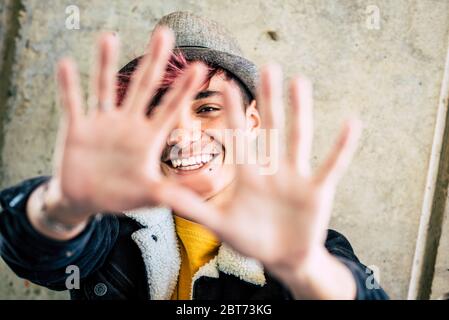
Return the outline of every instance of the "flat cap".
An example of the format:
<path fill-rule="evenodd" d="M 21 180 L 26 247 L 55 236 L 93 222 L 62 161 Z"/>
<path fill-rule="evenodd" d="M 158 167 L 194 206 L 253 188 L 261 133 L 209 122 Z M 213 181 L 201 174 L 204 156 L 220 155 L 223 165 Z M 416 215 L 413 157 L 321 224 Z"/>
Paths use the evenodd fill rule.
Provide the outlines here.
<path fill-rule="evenodd" d="M 181 50 L 188 61 L 202 61 L 210 65 L 219 67 L 231 73 L 243 83 L 254 99 L 256 96 L 256 89 L 258 78 L 258 71 L 255 64 L 243 57 L 243 53 L 237 42 L 224 27 L 216 22 L 197 15 L 190 12 L 178 11 L 169 14 L 161 18 L 156 25 L 155 29 L 160 26 L 164 26 L 170 28 L 173 32 L 175 36 L 175 50 Z M 137 58 L 121 69 L 127 68 L 130 63 L 135 62 Z"/>
<path fill-rule="evenodd" d="M 168 14 L 160 19 L 156 26 L 165 26 L 171 29 L 175 35 L 175 48 L 180 49 L 188 60 L 199 60 L 223 68 L 237 77 L 247 88 L 254 98 L 256 95 L 256 85 L 258 77 L 257 67 L 251 62 L 243 57 L 243 53 L 237 42 L 224 27 L 216 22 L 186 11 L 179 11 Z"/>

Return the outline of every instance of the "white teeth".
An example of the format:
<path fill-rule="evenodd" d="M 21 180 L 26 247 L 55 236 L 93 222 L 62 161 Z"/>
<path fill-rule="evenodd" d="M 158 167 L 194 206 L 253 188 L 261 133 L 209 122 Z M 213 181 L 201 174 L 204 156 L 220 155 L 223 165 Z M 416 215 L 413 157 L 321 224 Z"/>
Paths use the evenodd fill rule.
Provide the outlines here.
<path fill-rule="evenodd" d="M 181 164 L 181 160 L 177 159 L 173 159 L 175 160 L 171 160 L 171 162 L 172 166 L 176 168 L 177 167 Z"/>
<path fill-rule="evenodd" d="M 207 155 L 202 155 L 202 162 L 204 163 L 206 163 L 213 157 L 209 154 L 205 154 Z"/>
<path fill-rule="evenodd" d="M 171 160 L 171 163 L 174 168 L 181 167 L 186 167 L 183 169 L 189 170 L 193 170 L 193 168 L 189 168 L 189 167 L 204 164 L 210 161 L 213 157 L 213 155 L 209 154 L 202 154 L 204 155 L 200 155 L 189 157 L 190 158 L 177 159 Z"/>

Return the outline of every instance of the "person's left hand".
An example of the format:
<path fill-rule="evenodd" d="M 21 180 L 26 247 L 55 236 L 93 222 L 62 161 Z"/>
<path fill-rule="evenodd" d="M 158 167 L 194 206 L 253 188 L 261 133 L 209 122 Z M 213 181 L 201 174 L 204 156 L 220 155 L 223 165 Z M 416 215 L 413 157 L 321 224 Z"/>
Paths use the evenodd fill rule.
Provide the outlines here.
<path fill-rule="evenodd" d="M 322 166 L 312 175 L 310 161 L 312 139 L 312 86 L 306 79 L 297 78 L 292 81 L 290 90 L 291 96 L 292 126 L 287 135 L 289 150 L 278 148 L 278 154 L 270 156 L 271 161 L 278 161 L 278 171 L 271 175 L 260 175 L 265 168 L 259 165 L 238 164 L 233 196 L 228 204 L 222 208 L 216 208 L 202 201 L 191 193 L 181 193 L 176 195 L 178 201 L 174 210 L 183 213 L 186 217 L 209 227 L 224 241 L 243 254 L 258 259 L 274 274 L 289 283 L 294 283 L 297 279 L 306 287 L 316 287 L 307 276 L 313 273 L 312 269 L 330 260 L 324 245 L 336 187 L 343 173 L 349 164 L 360 134 L 360 122 L 355 119 L 346 122 L 329 156 Z M 262 115 L 263 129 L 276 130 L 283 127 L 283 116 L 281 71 L 275 65 L 262 70 L 258 101 L 258 105 Z M 231 90 L 227 90 L 225 96 L 229 122 L 231 128 L 245 128 L 244 117 L 238 94 L 234 95 Z M 280 144 L 279 138 L 268 142 Z M 242 151 L 236 147 L 236 152 Z M 337 263 L 335 258 L 331 263 Z"/>

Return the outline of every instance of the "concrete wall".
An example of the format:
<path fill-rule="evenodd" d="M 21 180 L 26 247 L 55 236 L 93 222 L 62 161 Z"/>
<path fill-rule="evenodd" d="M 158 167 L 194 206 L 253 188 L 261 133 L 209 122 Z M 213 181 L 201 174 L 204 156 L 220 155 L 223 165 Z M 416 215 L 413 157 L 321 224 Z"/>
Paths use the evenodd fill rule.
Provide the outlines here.
<path fill-rule="evenodd" d="M 54 67 L 58 58 L 69 54 L 78 60 L 83 80 L 88 79 L 94 41 L 99 30 L 116 30 L 122 39 L 122 64 L 142 52 L 153 25 L 163 15 L 176 10 L 187 10 L 203 14 L 224 24 L 237 38 L 249 58 L 260 64 L 275 60 L 282 62 L 287 77 L 297 73 L 305 74 L 315 82 L 315 117 L 316 125 L 314 160 L 317 164 L 326 155 L 343 118 L 352 113 L 360 114 L 365 125 L 362 141 L 351 168 L 339 187 L 331 225 L 348 237 L 362 261 L 379 269 L 381 283 L 393 298 L 407 298 L 420 221 L 423 211 L 435 126 L 437 121 L 449 32 L 449 1 L 443 0 L 349 0 L 345 0 L 201 1 L 197 0 L 143 1 L 66 1 L 8 0 L 0 5 L 0 12 L 9 12 L 6 17 L 14 22 L 9 30 L 0 22 L 0 41 L 17 32 L 16 40 L 0 44 L 0 53 L 13 52 L 13 63 L 1 65 L 1 89 L 0 116 L 2 129 L 1 152 L 1 187 L 6 186 L 31 176 L 50 172 L 53 147 L 60 111 L 55 96 Z M 2 263 L 0 267 L 0 298 L 67 298 L 66 293 L 53 293 L 20 280 Z M 446 241 L 445 248 L 438 253 L 438 266 L 433 286 L 438 292 L 449 291 L 447 242 L 449 229 L 446 225 L 442 240 Z M 68 30 L 65 26 L 67 15 L 65 11 L 68 5 L 76 5 L 80 11 L 80 30 Z M 380 25 L 373 24 L 371 18 L 379 8 Z"/>

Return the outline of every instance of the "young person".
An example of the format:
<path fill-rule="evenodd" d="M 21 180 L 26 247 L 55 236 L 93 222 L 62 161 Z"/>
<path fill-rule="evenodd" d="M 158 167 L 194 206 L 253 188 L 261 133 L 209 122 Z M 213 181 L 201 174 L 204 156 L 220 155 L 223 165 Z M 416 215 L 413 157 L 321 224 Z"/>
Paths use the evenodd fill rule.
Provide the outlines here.
<path fill-rule="evenodd" d="M 345 125 L 329 157 L 315 174 L 311 172 L 310 161 L 312 138 L 312 85 L 304 78 L 295 78 L 291 85 L 291 127 L 286 136 L 288 148 L 283 146 L 279 132 L 283 127 L 281 72 L 275 64 L 262 69 L 259 82 L 255 65 L 243 57 L 235 41 L 216 23 L 187 12 L 176 12 L 161 18 L 153 33 L 148 53 L 132 61 L 119 71 L 118 84 L 115 69 L 118 53 L 116 36 L 106 35 L 100 38 L 95 90 L 98 106 L 83 114 L 77 71 L 70 59 L 59 62 L 58 79 L 65 116 L 56 151 L 54 174 L 50 177 L 37 177 L 0 192 L 0 250 L 3 258 L 18 276 L 55 290 L 67 290 L 68 270 L 80 270 L 81 288 L 70 288 L 72 299 L 386 299 L 387 295 L 374 280 L 370 270 L 360 263 L 346 238 L 337 232 L 327 229 L 336 186 L 354 151 L 360 130 L 358 120 L 349 120 Z M 264 145 L 270 152 L 264 163 L 248 161 L 260 133 L 265 133 Z M 231 128 L 233 135 L 222 134 Z"/>

